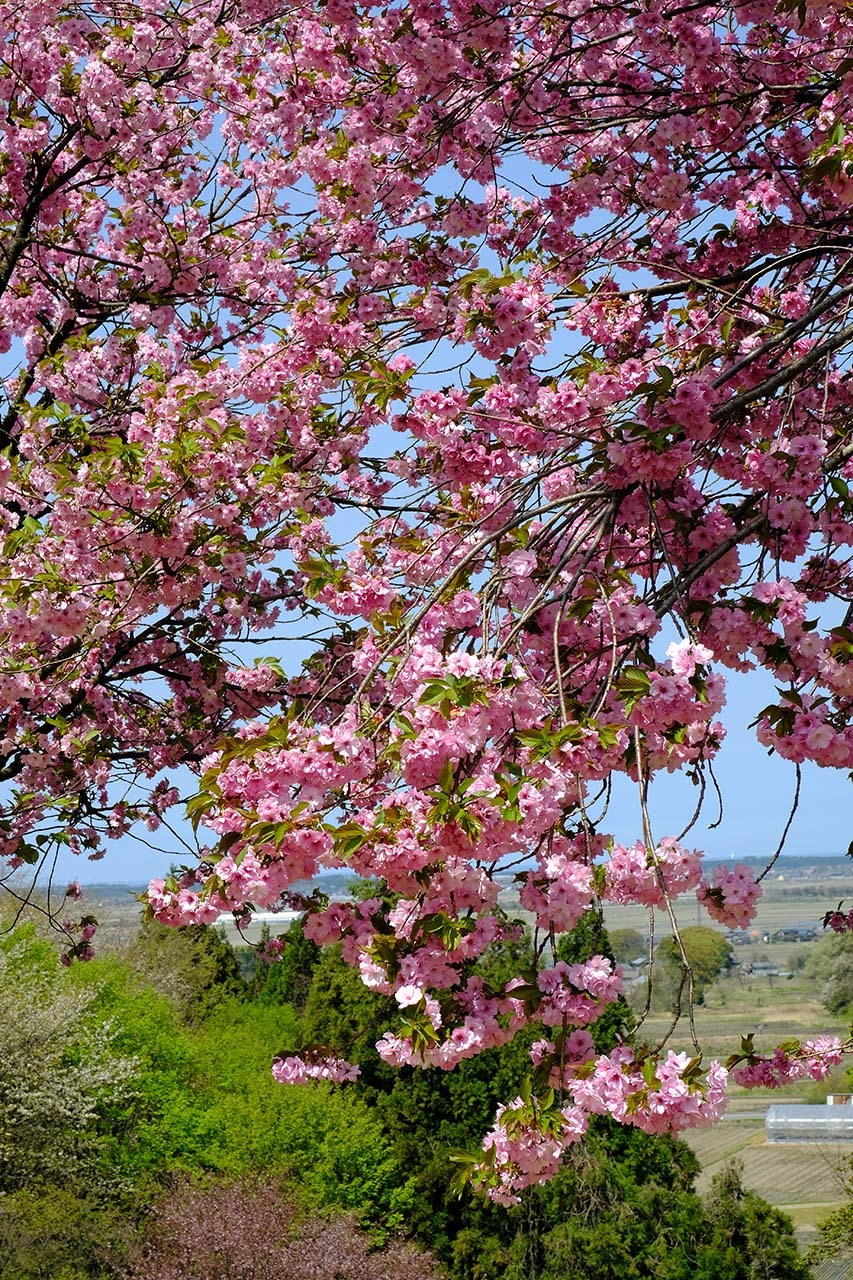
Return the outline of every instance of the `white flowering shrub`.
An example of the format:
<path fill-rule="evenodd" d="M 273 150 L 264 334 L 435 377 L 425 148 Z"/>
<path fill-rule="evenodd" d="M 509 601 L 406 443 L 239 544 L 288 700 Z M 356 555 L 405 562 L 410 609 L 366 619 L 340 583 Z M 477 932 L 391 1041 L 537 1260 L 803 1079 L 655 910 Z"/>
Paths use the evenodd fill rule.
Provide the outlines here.
<path fill-rule="evenodd" d="M 72 973 L 60 968 L 50 945 L 38 939 L 31 926 L 22 926 L 0 943 L 0 1192 L 6 1193 L 44 1183 L 72 1185 L 97 1169 L 100 1140 L 98 1121 L 103 1109 L 126 1095 L 136 1067 L 133 1059 L 114 1051 L 112 1027 L 98 1018 L 94 1008 L 97 992 L 82 989 Z"/>

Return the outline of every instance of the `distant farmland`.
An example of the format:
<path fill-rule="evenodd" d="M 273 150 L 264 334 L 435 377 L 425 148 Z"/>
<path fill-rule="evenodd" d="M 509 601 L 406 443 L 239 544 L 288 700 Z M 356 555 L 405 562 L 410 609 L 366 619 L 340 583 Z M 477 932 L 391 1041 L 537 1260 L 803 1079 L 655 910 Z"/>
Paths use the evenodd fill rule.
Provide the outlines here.
<path fill-rule="evenodd" d="M 733 1156 L 743 1164 L 743 1184 L 791 1216 L 804 1240 L 821 1220 L 834 1208 L 845 1202 L 845 1175 L 853 1155 L 853 1144 L 767 1144 L 763 1121 L 738 1120 L 721 1123 L 713 1129 L 689 1131 L 683 1136 L 703 1165 L 696 1187 L 702 1194 L 709 1188 L 712 1178 Z"/>

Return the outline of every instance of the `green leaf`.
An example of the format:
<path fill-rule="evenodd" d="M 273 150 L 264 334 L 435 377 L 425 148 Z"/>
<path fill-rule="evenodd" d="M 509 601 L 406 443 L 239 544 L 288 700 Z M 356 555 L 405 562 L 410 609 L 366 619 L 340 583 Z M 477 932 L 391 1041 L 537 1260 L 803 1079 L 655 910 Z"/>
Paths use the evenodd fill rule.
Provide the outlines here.
<path fill-rule="evenodd" d="M 453 793 L 454 779 L 454 763 L 448 759 L 443 764 L 439 777 L 439 786 L 444 794 L 449 795 Z"/>
<path fill-rule="evenodd" d="M 541 999 L 543 994 L 537 985 L 530 984 L 522 984 L 514 987 L 510 990 L 506 992 L 506 996 L 511 999 L 517 999 L 525 1002 L 538 1003 Z"/>
<path fill-rule="evenodd" d="M 648 672 L 638 667 L 628 667 L 623 670 L 617 683 L 617 690 L 626 710 L 629 714 L 640 700 L 650 692 L 650 680 Z"/>
<path fill-rule="evenodd" d="M 212 808 L 216 801 L 216 797 L 210 792 L 201 790 L 197 795 L 188 800 L 185 807 L 186 816 L 191 822 L 196 831 L 204 815 Z"/>
<path fill-rule="evenodd" d="M 439 703 L 447 696 L 448 690 L 448 686 L 442 681 L 432 681 L 426 685 L 418 701 L 420 705 L 435 705 Z"/>
<path fill-rule="evenodd" d="M 369 836 L 368 832 L 358 824 L 353 822 L 345 824 L 335 830 L 334 837 L 335 853 L 344 858 L 348 858 L 364 845 Z"/>
<path fill-rule="evenodd" d="M 470 1165 L 472 1166 L 478 1164 L 480 1160 L 480 1154 L 474 1154 L 462 1149 L 450 1149 L 447 1153 L 448 1159 L 455 1164 Z"/>

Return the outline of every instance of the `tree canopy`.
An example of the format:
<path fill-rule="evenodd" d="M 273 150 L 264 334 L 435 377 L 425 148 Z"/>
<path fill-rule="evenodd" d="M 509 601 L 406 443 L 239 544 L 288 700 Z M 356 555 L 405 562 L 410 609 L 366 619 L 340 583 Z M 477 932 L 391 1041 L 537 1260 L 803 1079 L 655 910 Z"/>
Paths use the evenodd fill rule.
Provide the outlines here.
<path fill-rule="evenodd" d="M 702 996 L 706 987 L 714 982 L 717 977 L 732 966 L 734 957 L 732 944 L 718 931 L 707 926 L 694 925 L 681 928 L 678 942 L 673 938 L 664 938 L 658 945 L 656 955 L 664 973 L 677 990 L 683 986 L 683 970 L 682 947 L 692 976 L 694 997 Z"/>
<path fill-rule="evenodd" d="M 298 894 L 310 941 L 342 944 L 344 958 L 400 1011 L 381 1043 L 385 1062 L 447 1068 L 537 1027 L 530 1087 L 500 1111 L 473 1178 L 502 1202 L 549 1175 L 599 1112 L 651 1132 L 711 1121 L 724 1105 L 726 1069 L 691 1052 L 639 1056 L 622 1044 L 595 1058 L 585 1028 L 622 989 L 611 959 L 559 960 L 554 942 L 600 900 L 665 907 L 688 892 L 721 924 L 748 924 L 762 886 L 744 864 L 704 872 L 700 853 L 654 827 L 646 800 L 655 773 L 681 771 L 700 800 L 723 740 L 724 671 L 765 670 L 778 691 L 754 725 L 759 741 L 788 761 L 849 770 L 853 764 L 853 587 L 851 233 L 853 229 L 853 16 L 837 0 L 540 4 L 466 0 L 388 6 L 329 0 L 316 11 L 267 0 L 1 0 L 0 328 L 6 361 L 0 416 L 1 846 L 12 871 L 49 865 L 58 846 L 99 854 L 105 841 L 142 825 L 156 832 L 186 800 L 199 836 L 181 873 L 151 882 L 148 909 L 164 924 L 199 924 L 277 904 L 320 869 L 347 867 L 377 883 L 376 895 L 347 905 Z M 532 964 L 495 989 L 471 970 L 478 954 L 514 930 L 497 899 L 510 872 L 537 927 Z M 732 1064 L 742 1084 L 827 1072 L 841 1046 L 825 1039 Z M 606 817 L 610 777 L 621 772 L 638 788 L 637 838 L 616 840 Z M 313 1051 L 277 1062 L 279 1079 L 351 1078 L 351 1064 Z M 94 922 L 61 913 L 71 955 L 89 955 Z M 671 913 L 687 993 L 694 980 Z"/>

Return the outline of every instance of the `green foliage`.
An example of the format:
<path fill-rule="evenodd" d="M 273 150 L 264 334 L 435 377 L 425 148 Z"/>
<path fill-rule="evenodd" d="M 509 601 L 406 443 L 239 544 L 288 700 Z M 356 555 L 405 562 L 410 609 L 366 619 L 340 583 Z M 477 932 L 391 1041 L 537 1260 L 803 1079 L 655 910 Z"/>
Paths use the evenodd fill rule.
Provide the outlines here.
<path fill-rule="evenodd" d="M 622 928 L 608 931 L 612 950 L 614 957 L 618 963 L 627 964 L 639 958 L 647 955 L 648 947 L 645 937 L 639 931 L 629 928 Z"/>
<path fill-rule="evenodd" d="M 604 1119 L 593 1120 L 587 1140 L 569 1151 L 564 1169 L 549 1186 L 528 1191 L 521 1207 L 509 1211 L 451 1191 L 450 1150 L 473 1147 L 493 1122 L 496 1105 L 517 1093 L 530 1070 L 528 1035 L 460 1064 L 454 1071 L 404 1069 L 390 1074 L 379 1062 L 373 1044 L 386 1027 L 393 1007 L 387 999 L 365 989 L 332 948 L 316 968 L 306 1004 L 302 1033 L 361 1063 L 366 1082 L 354 1087 L 370 1106 L 401 1182 L 397 1206 L 419 1241 L 430 1248 L 456 1280 L 628 1280 L 694 1280 L 697 1257 L 711 1258 L 706 1242 L 708 1223 L 701 1201 L 691 1187 L 699 1165 L 687 1146 L 666 1137 L 653 1137 Z M 476 967 L 489 985 L 498 988 L 525 968 L 531 957 L 530 937 L 524 935 L 490 949 Z M 600 917 L 590 913 L 573 933 L 558 940 L 557 957 L 571 964 L 597 953 L 613 957 Z M 615 1002 L 591 1030 L 603 1051 L 631 1033 L 631 1014 L 624 1002 Z M 714 1264 L 713 1280 L 739 1280 L 739 1274 Z M 293 1165 L 302 1168 L 309 1158 L 307 1148 Z"/>
<path fill-rule="evenodd" d="M 152 933 L 135 953 L 147 961 L 145 980 L 116 956 L 64 971 L 51 947 L 28 927 L 0 945 L 0 1193 L 0 1280 L 104 1280 L 122 1269 L 122 1255 L 137 1254 L 147 1211 L 166 1185 L 219 1186 L 288 1179 L 308 1204 L 355 1212 L 377 1241 L 404 1228 L 433 1250 L 454 1280 L 788 1280 L 806 1280 L 785 1219 L 734 1180 L 716 1187 L 706 1212 L 692 1189 L 697 1163 L 685 1145 L 596 1118 L 552 1185 L 527 1191 L 523 1205 L 510 1211 L 451 1193 L 450 1149 L 473 1148 L 492 1123 L 497 1104 L 517 1094 L 529 1072 L 530 1031 L 445 1073 L 435 1069 L 393 1071 L 379 1060 L 374 1044 L 396 1015 L 395 1002 L 365 988 L 334 947 L 318 959 L 300 931 L 293 935 L 292 963 L 271 966 L 246 1000 L 231 949 L 208 930 L 186 931 L 175 945 Z M 271 1060 L 302 1043 L 318 1043 L 362 1065 L 362 1079 L 355 1087 L 281 1086 L 271 1078 Z M 496 990 L 531 963 L 531 941 L 525 933 L 490 949 L 475 969 Z M 576 930 L 558 941 L 557 956 L 569 963 L 613 951 L 600 918 L 590 913 Z M 603 1051 L 631 1033 L 630 1011 L 617 1001 L 591 1030 Z M 185 1007 L 193 985 L 207 1005 L 205 1020 L 191 1024 Z M 27 1113 L 10 1122 L 18 1079 L 28 1081 Z M 167 957 L 176 960 L 175 981 L 168 978 Z M 302 1018 L 286 997 L 305 1001 Z M 14 1136 L 23 1154 L 10 1164 Z M 39 1109 L 49 1094 L 54 1111 Z"/>
<path fill-rule="evenodd" d="M 229 1177 L 292 1175 L 314 1201 L 360 1211 L 369 1224 L 399 1225 L 403 1202 L 400 1196 L 400 1175 L 390 1143 L 378 1118 L 355 1091 L 336 1089 L 330 1086 L 281 1086 L 271 1076 L 271 1063 L 276 1054 L 294 1047 L 300 1032 L 295 1010 L 285 1005 L 255 1005 L 232 999 L 216 1010 L 197 1034 L 196 1045 L 205 1070 L 201 1085 L 205 1108 L 199 1122 L 205 1168 Z"/>
<path fill-rule="evenodd" d="M 853 1199 L 832 1212 L 819 1226 L 816 1238 L 810 1247 L 806 1256 L 807 1262 L 812 1266 L 825 1260 L 853 1254 Z M 853 1189 L 848 1186 L 848 1195 Z"/>
<path fill-rule="evenodd" d="M 55 947 L 40 935 L 34 921 L 24 921 L 0 936 L 0 952 L 5 972 L 11 977 L 16 974 L 26 983 L 36 982 L 39 978 L 53 981 L 59 972 L 59 964 Z"/>
<path fill-rule="evenodd" d="M 574 929 L 560 937 L 557 949 L 558 958 L 568 964 L 583 962 L 593 955 L 601 955 L 613 961 L 614 955 L 610 939 L 600 911 L 590 910 L 583 914 Z"/>
<path fill-rule="evenodd" d="M 452 1072 L 406 1068 L 398 1073 L 390 1092 L 377 1095 L 376 1107 L 396 1159 L 406 1178 L 406 1191 L 411 1203 L 407 1226 L 445 1262 L 453 1253 L 455 1240 L 464 1230 L 481 1241 L 502 1233 L 505 1211 L 467 1197 L 460 1200 L 450 1189 L 455 1168 L 449 1161 L 449 1151 L 472 1147 L 493 1124 L 498 1103 L 514 1096 L 531 1068 L 528 1053 L 530 1036 L 460 1063 Z"/>
<path fill-rule="evenodd" d="M 532 1273 L 540 1280 L 625 1280 L 692 1280 L 695 1251 L 705 1226 L 701 1203 L 690 1187 L 698 1165 L 687 1147 L 668 1138 L 652 1137 L 604 1119 L 594 1121 L 583 1144 L 569 1150 L 564 1168 L 551 1185 L 530 1191 L 516 1236 L 506 1254 L 501 1280 L 525 1280 Z M 486 1280 L 486 1274 L 473 1269 L 472 1280 Z"/>
<path fill-rule="evenodd" d="M 145 1187 L 176 1172 L 207 1167 L 203 1100 L 200 1096 L 204 1065 L 202 1054 L 171 1000 L 143 985 L 123 961 L 109 956 L 70 970 L 73 981 L 93 995 L 93 1009 L 101 1020 L 112 1028 L 112 1043 L 116 1052 L 132 1055 L 136 1069 L 123 1097 L 109 1108 L 105 1128 L 111 1165 L 135 1186 Z"/>
<path fill-rule="evenodd" d="M 0 1192 L 7 1193 L 47 1184 L 70 1185 L 85 1178 L 107 1180 L 111 1176 L 104 1164 L 102 1123 L 109 1110 L 124 1103 L 137 1064 L 119 1045 L 113 1029 L 96 1015 L 94 993 L 80 988 L 29 925 L 11 932 L 0 949 Z"/>
<path fill-rule="evenodd" d="M 127 960 L 141 980 L 171 1001 L 185 1022 L 195 1024 L 202 1022 L 217 1004 L 232 996 L 244 994 L 245 988 L 237 956 L 225 938 L 214 927 L 194 925 L 177 928 L 165 926 L 156 921 L 149 921 L 142 927 L 127 953 Z"/>
<path fill-rule="evenodd" d="M 846 1014 L 853 1004 L 853 955 L 846 954 L 839 957 L 834 965 L 830 977 L 821 990 L 822 1001 L 829 1013 L 836 1014 Z"/>
<path fill-rule="evenodd" d="M 533 950 L 531 938 L 528 930 L 519 928 L 518 934 L 494 943 L 478 959 L 475 965 L 475 971 L 493 991 L 502 992 L 509 981 L 533 965 Z"/>
<path fill-rule="evenodd" d="M 290 1004 L 300 1012 L 304 1011 L 314 971 L 321 959 L 321 949 L 310 939 L 305 936 L 302 919 L 291 924 L 285 936 L 284 950 L 280 958 L 269 964 L 261 961 L 256 969 L 252 987 L 253 998 L 260 1004 Z"/>
<path fill-rule="evenodd" d="M 303 1044 L 323 1046 L 361 1066 L 363 1086 L 383 1090 L 392 1088 L 397 1073 L 381 1061 L 375 1049 L 376 1042 L 387 1029 L 394 1025 L 399 1011 L 393 999 L 372 991 L 363 984 L 358 973 L 342 961 L 340 945 L 325 950 L 315 970 L 305 1003 L 302 1025 Z"/>
<path fill-rule="evenodd" d="M 433 1249 L 448 1256 L 458 1233 L 473 1221 L 490 1225 L 476 1228 L 478 1239 L 498 1230 L 505 1211 L 477 1203 L 458 1201 L 449 1190 L 454 1170 L 447 1152 L 470 1144 L 491 1126 L 498 1103 L 513 1095 L 530 1069 L 528 1051 L 530 1036 L 521 1037 L 511 1044 L 461 1063 L 452 1073 L 434 1068 L 393 1070 L 380 1061 L 375 1043 L 392 1023 L 397 1009 L 393 1001 L 367 989 L 342 959 L 339 946 L 326 950 L 314 973 L 305 1008 L 302 1030 L 305 1043 L 320 1043 L 361 1066 L 360 1084 L 334 1098 L 360 1098 L 369 1108 L 367 1114 L 380 1126 L 377 1151 L 386 1150 L 398 1181 L 393 1203 L 396 1216 L 389 1225 L 403 1224 Z M 524 936 L 493 948 L 476 967 L 488 984 L 501 988 L 530 958 L 530 939 Z"/>
<path fill-rule="evenodd" d="M 686 927 L 680 930 L 683 947 L 694 978 L 694 991 L 696 999 L 701 1001 L 705 991 L 721 974 L 732 966 L 734 958 L 733 948 L 721 932 L 706 926 L 697 925 Z M 656 981 L 661 976 L 670 1002 L 680 983 L 682 971 L 681 955 L 674 938 L 666 937 L 661 940 L 656 951 L 657 968 Z"/>
<path fill-rule="evenodd" d="M 130 1233 L 122 1214 L 69 1189 L 55 1186 L 43 1189 L 24 1190 L 0 1196 L 0 1280 L 87 1280 L 115 1274 L 111 1265 L 119 1261 L 127 1245 Z"/>
<path fill-rule="evenodd" d="M 847 1179 L 845 1188 L 847 1201 L 828 1215 L 820 1224 L 816 1236 L 807 1253 L 807 1263 L 815 1265 L 828 1259 L 844 1258 L 853 1261 L 853 1159 L 847 1159 Z"/>
<path fill-rule="evenodd" d="M 838 958 L 849 953 L 853 955 L 853 934 L 831 932 L 819 940 L 810 950 L 805 967 L 805 974 L 819 983 L 825 982 L 829 977 Z"/>
<path fill-rule="evenodd" d="M 823 939 L 813 948 L 805 967 L 805 974 L 818 982 L 823 1003 L 831 1014 L 844 1014 L 853 1004 L 853 933 L 832 934 Z"/>
<path fill-rule="evenodd" d="M 697 1259 L 696 1280 L 778 1280 L 810 1280 L 809 1266 L 798 1252 L 792 1220 L 753 1192 L 745 1189 L 742 1183 L 742 1166 L 734 1160 L 714 1177 L 706 1201 L 709 1230 L 706 1242 Z"/>
<path fill-rule="evenodd" d="M 186 1025 L 187 981 L 174 984 L 173 999 L 143 983 L 124 960 L 110 957 L 68 970 L 60 968 L 54 950 L 28 929 L 0 948 L 0 1188 L 5 1215 L 1 1228 L 22 1242 L 8 1280 L 28 1280 L 30 1274 L 65 1280 L 101 1273 L 87 1242 L 109 1237 L 117 1211 L 132 1223 L 167 1180 L 179 1175 L 240 1177 L 292 1174 L 312 1203 L 356 1210 L 367 1224 L 384 1232 L 402 1226 L 410 1199 L 389 1139 L 376 1112 L 355 1092 L 323 1087 L 280 1086 L 270 1075 L 273 1057 L 300 1040 L 299 1016 L 287 1003 L 250 1003 L 229 993 L 235 985 L 231 960 L 208 931 L 183 936 L 174 951 L 158 937 L 145 955 L 174 955 L 185 977 L 193 954 L 200 955 L 199 989 L 209 994 L 207 1019 L 199 1026 Z M 37 1209 L 47 1191 L 66 1198 L 65 1220 Z M 71 1259 L 38 1272 L 38 1255 Z M 97 1191 L 93 1201 L 78 1196 L 79 1181 Z"/>

